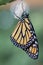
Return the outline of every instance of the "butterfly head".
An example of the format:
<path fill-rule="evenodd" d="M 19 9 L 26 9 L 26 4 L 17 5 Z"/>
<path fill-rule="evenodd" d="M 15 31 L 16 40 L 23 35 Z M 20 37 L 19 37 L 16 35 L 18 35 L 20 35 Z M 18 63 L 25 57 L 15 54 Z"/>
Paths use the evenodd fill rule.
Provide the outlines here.
<path fill-rule="evenodd" d="M 27 11 L 24 11 L 21 17 L 22 20 L 25 20 L 23 19 L 28 18 L 29 14 L 27 13 L 25 12 Z"/>

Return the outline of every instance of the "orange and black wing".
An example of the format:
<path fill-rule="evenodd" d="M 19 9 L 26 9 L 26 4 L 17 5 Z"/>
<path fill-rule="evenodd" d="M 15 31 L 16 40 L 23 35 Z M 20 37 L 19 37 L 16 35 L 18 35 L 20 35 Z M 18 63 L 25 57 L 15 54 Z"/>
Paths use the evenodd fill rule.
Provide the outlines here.
<path fill-rule="evenodd" d="M 34 59 L 38 58 L 38 44 L 36 43 L 38 43 L 34 29 L 32 23 L 30 21 L 30 19 L 29 21 L 26 17 L 23 22 L 21 21 L 19 21 L 14 31 L 11 35 L 11 40 L 14 44 L 16 46 L 22 48 L 25 52 L 26 50 L 26 54 L 27 52 L 29 56 Z"/>

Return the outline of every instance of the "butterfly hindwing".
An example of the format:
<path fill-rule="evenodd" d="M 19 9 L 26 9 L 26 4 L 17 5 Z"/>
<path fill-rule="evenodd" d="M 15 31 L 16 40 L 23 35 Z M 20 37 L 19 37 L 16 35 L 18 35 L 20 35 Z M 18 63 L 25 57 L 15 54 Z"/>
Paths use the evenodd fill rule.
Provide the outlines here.
<path fill-rule="evenodd" d="M 22 48 L 25 52 L 26 50 L 26 52 L 30 57 L 34 59 L 38 58 L 38 43 L 34 29 L 32 24 L 28 18 L 25 18 L 23 22 L 21 21 L 19 21 L 19 22 L 16 27 L 16 28 L 12 34 L 11 36 L 11 40 L 14 44 L 16 46 Z"/>
<path fill-rule="evenodd" d="M 34 59 L 37 59 L 39 54 L 38 42 L 34 40 L 30 46 L 26 48 L 25 52 L 26 50 L 26 52 L 29 56 L 30 57 Z"/>

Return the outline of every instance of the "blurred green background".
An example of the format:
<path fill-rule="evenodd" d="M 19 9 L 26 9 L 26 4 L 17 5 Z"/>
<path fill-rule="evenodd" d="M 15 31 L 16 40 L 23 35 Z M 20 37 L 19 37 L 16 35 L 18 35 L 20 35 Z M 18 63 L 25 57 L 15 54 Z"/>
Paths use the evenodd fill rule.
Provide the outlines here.
<path fill-rule="evenodd" d="M 31 10 L 30 13 L 30 19 L 33 25 L 38 39 L 39 47 L 39 58 L 36 60 L 34 60 L 29 57 L 28 56 L 24 51 L 14 46 L 10 39 L 10 36 L 12 32 L 17 24 L 18 20 L 14 19 L 14 18 L 11 12 L 9 11 L 11 10 L 0 10 L 0 65 L 43 65 L 43 9 L 39 9 L 41 10 Z"/>

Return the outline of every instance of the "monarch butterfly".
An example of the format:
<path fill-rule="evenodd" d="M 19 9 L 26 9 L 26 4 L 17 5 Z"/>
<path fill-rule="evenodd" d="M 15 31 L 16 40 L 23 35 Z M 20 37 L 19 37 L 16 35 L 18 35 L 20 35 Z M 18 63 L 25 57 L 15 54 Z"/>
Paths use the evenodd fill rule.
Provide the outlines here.
<path fill-rule="evenodd" d="M 28 9 L 26 4 L 22 1 L 17 4 L 12 6 L 11 7 L 11 11 L 12 11 L 15 18 L 19 19 L 19 21 L 16 27 L 10 37 L 12 42 L 13 42 L 14 45 L 22 49 L 33 59 L 37 59 L 38 57 L 39 52 L 38 41 L 36 36 L 35 31 L 32 24 L 29 19 Z"/>

